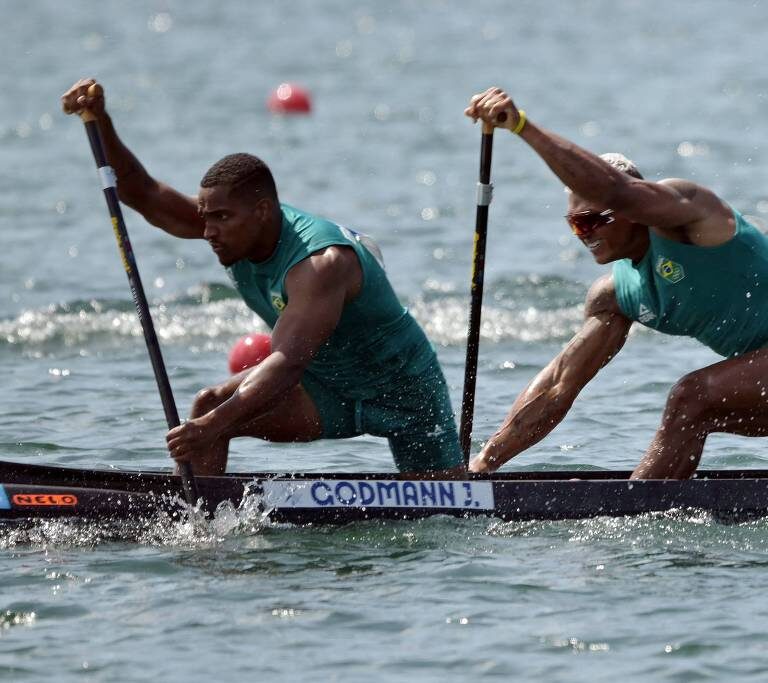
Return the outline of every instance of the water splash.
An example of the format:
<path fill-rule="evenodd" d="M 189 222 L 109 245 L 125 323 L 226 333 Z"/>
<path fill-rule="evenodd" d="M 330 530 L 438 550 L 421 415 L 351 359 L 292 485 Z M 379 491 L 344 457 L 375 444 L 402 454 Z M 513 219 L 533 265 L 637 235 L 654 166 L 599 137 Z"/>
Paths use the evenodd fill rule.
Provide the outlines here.
<path fill-rule="evenodd" d="M 648 513 L 639 515 L 614 517 L 604 516 L 575 520 L 510 522 L 492 521 L 486 530 L 490 536 L 507 537 L 517 537 L 556 536 L 570 544 L 591 546 L 609 542 L 637 549 L 650 548 L 666 548 L 680 552 L 689 552 L 706 548 L 719 548 L 735 552 L 765 552 L 768 548 L 768 517 L 753 519 L 734 519 L 720 518 L 706 511 L 690 508 Z"/>
<path fill-rule="evenodd" d="M 209 519 L 199 507 L 189 508 L 179 499 L 174 500 L 184 511 L 180 518 L 161 510 L 152 516 L 122 520 L 99 521 L 75 519 L 61 519 L 39 520 L 21 523 L 10 522 L 0 526 L 0 550 L 6 550 L 21 546 L 29 546 L 43 550 L 54 548 L 91 548 L 108 543 L 131 542 L 154 547 L 189 548 L 205 548 L 215 546 L 229 538 L 253 536 L 274 525 L 268 518 L 269 511 L 263 509 L 260 496 L 248 488 L 239 505 L 235 506 L 229 501 L 220 504 Z"/>
<path fill-rule="evenodd" d="M 76 348 L 80 346 L 109 348 L 121 345 L 126 338 L 142 339 L 143 333 L 131 301 L 94 301 L 51 305 L 45 309 L 23 311 L 17 318 L 0 322 L 0 342 L 19 347 L 33 354 L 52 352 L 61 347 Z M 222 351 L 228 349 L 233 339 L 248 332 L 268 330 L 263 322 L 238 298 L 214 300 L 186 297 L 175 301 L 155 303 L 150 309 L 158 336 L 163 343 L 182 343 L 207 350 Z"/>
<path fill-rule="evenodd" d="M 37 616 L 35 612 L 23 612 L 12 610 L 7 610 L 3 612 L 0 612 L 0 631 L 7 630 L 16 626 L 31 626 L 35 623 Z"/>
<path fill-rule="evenodd" d="M 583 311 L 581 305 L 551 310 L 544 310 L 535 306 L 530 306 L 521 310 L 508 310 L 500 307 L 490 306 L 483 306 L 480 335 L 482 339 L 495 343 L 510 341 L 518 341 L 532 343 L 567 339 L 578 330 L 583 320 Z M 430 301 L 422 299 L 415 301 L 410 308 L 413 315 L 423 326 L 428 336 L 435 342 L 444 346 L 461 345 L 466 342 L 468 315 L 466 300 L 462 297 L 445 297 Z"/>
<path fill-rule="evenodd" d="M 499 280 L 488 286 L 483 309 L 481 336 L 490 343 L 517 341 L 532 343 L 566 339 L 576 332 L 583 318 L 583 285 L 558 278 L 525 276 L 512 280 Z M 53 353 L 62 348 L 104 349 L 122 345 L 126 338 L 142 339 L 142 331 L 131 300 L 90 300 L 51 305 L 43 309 L 25 311 L 13 319 L 0 321 L 0 342 L 37 356 Z M 192 289 L 182 296 L 153 302 L 151 312 L 159 339 L 163 344 L 183 344 L 194 350 L 226 352 L 237 337 L 252 331 L 267 331 L 266 326 L 241 300 L 234 289 L 226 285 L 208 283 Z M 434 342 L 444 346 L 465 344 L 469 302 L 457 284 L 425 281 L 422 292 L 409 303 L 410 310 Z"/>

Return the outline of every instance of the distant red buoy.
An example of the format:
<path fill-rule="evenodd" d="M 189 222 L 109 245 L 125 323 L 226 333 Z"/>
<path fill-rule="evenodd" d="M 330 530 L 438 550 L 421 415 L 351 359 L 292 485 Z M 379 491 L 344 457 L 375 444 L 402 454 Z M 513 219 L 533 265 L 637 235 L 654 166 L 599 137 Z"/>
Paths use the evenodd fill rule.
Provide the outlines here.
<path fill-rule="evenodd" d="M 311 99 L 309 93 L 304 89 L 296 84 L 286 83 L 282 83 L 278 87 L 268 98 L 267 107 L 272 113 L 279 114 L 308 114 L 311 110 Z"/>
<path fill-rule="evenodd" d="M 268 334 L 258 333 L 253 333 L 240 338 L 235 344 L 230 351 L 228 359 L 229 369 L 233 375 L 245 369 L 256 365 L 270 355 L 271 351 L 271 339 Z"/>

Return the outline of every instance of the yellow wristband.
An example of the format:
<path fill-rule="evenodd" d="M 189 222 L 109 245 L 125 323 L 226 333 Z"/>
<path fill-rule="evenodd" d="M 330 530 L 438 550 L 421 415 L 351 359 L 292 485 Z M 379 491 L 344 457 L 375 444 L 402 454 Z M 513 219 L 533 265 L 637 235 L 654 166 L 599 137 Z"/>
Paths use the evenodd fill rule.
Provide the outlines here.
<path fill-rule="evenodd" d="M 524 127 L 526 123 L 526 114 L 524 110 L 518 110 L 518 120 L 517 124 L 514 129 L 510 129 L 513 134 L 520 134 Z"/>

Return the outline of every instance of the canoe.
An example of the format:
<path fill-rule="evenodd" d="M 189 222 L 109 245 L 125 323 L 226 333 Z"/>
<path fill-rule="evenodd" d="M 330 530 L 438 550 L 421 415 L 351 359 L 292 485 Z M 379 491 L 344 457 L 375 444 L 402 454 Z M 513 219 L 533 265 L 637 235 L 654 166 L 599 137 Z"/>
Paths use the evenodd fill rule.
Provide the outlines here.
<path fill-rule="evenodd" d="M 458 517 L 487 516 L 507 521 L 572 519 L 600 516 L 622 516 L 681 509 L 695 509 L 708 512 L 720 519 L 737 520 L 768 515 L 768 470 L 703 470 L 687 481 L 665 480 L 629 481 L 630 471 L 567 471 L 517 471 L 473 476 L 463 481 L 397 480 L 394 473 L 289 473 L 267 472 L 238 473 L 195 478 L 205 510 L 211 515 L 224 501 L 238 507 L 246 497 L 255 497 L 258 509 L 277 522 L 300 524 L 342 524 L 356 521 L 382 519 L 418 519 L 437 514 Z M 181 516 L 186 511 L 180 478 L 165 470 L 81 469 L 0 461 L 0 522 L 51 518 L 116 519 L 147 517 L 162 512 Z"/>

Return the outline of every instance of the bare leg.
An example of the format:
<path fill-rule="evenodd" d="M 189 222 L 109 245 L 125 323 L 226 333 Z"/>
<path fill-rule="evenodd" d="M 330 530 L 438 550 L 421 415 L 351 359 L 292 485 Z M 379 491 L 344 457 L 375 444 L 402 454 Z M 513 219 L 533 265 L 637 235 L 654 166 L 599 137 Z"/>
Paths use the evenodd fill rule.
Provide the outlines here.
<path fill-rule="evenodd" d="M 711 433 L 722 432 L 751 436 L 768 436 L 768 349 L 761 349 L 738 357 L 722 361 L 687 375 L 674 386 L 667 400 L 661 424 L 644 456 L 632 475 L 632 479 L 684 479 L 693 475 L 699 462 L 707 436 Z"/>
<path fill-rule="evenodd" d="M 193 465 L 194 473 L 198 475 L 219 475 L 225 472 L 228 455 L 229 442 L 233 437 L 248 436 L 276 442 L 304 442 L 319 439 L 322 434 L 322 425 L 316 406 L 304 388 L 299 383 L 272 410 L 251 421 L 237 425 L 214 444 L 206 457 L 195 461 Z M 234 376 L 222 384 L 203 390 L 197 394 L 192 407 L 190 417 L 199 417 L 212 410 L 232 396 L 247 373 L 247 371 Z"/>

